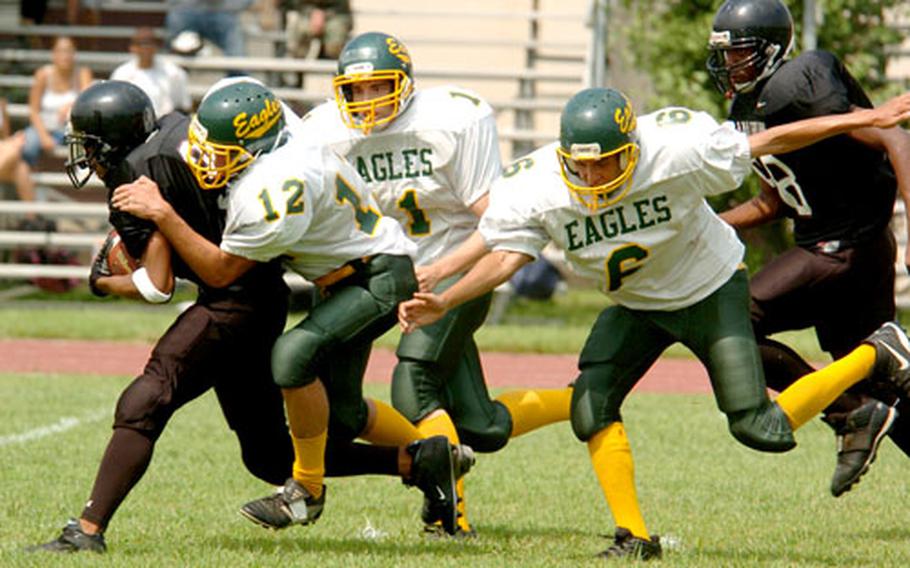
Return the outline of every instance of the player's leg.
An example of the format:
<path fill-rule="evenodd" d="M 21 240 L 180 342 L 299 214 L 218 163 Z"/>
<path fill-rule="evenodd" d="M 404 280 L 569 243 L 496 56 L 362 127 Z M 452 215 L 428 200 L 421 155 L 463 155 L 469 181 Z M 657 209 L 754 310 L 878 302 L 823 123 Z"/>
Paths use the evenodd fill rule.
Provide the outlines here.
<path fill-rule="evenodd" d="M 663 312 L 655 314 L 653 319 L 680 339 L 707 367 L 718 408 L 727 416 L 730 433 L 741 443 L 761 451 L 785 451 L 791 449 L 795 443 L 785 416 L 768 398 L 759 352 L 752 330 L 748 309 L 748 280 L 745 270 L 738 270 L 722 287 L 696 304 L 678 312 Z"/>
<path fill-rule="evenodd" d="M 256 477 L 276 486 L 283 485 L 292 472 L 294 452 L 285 417 L 283 397 L 271 374 L 271 350 L 275 341 L 284 329 L 287 311 L 287 293 L 276 292 L 260 296 L 256 301 L 238 304 L 228 301 L 216 303 L 213 312 L 218 321 L 223 348 L 223 356 L 220 366 L 209 370 L 216 375 L 215 391 L 227 423 L 237 437 L 243 462 L 249 472 Z"/>
<path fill-rule="evenodd" d="M 816 328 L 820 345 L 835 358 L 845 355 L 883 323 L 894 319 L 896 312 L 893 292 L 895 275 L 894 262 L 896 247 L 893 234 L 886 228 L 878 237 L 868 242 L 839 252 L 838 256 L 848 268 L 843 278 L 835 283 L 837 287 L 827 295 L 826 307 L 837 306 L 825 311 L 825 316 Z M 908 421 L 902 420 L 893 395 L 879 390 L 871 381 L 861 381 L 825 410 L 825 421 L 834 427 L 838 438 L 838 452 L 837 463 L 831 484 L 831 493 L 837 497 L 852 488 L 868 470 L 875 459 L 879 445 L 888 434 L 895 441 L 901 436 L 900 431 L 908 427 Z M 845 400 L 850 404 L 838 404 Z M 845 303 L 842 298 L 851 298 Z"/>
<path fill-rule="evenodd" d="M 791 350 L 763 336 L 778 331 L 815 326 L 820 345 L 835 358 L 846 355 L 878 326 L 894 318 L 893 279 L 894 239 L 887 229 L 877 238 L 865 244 L 832 253 L 796 248 L 775 259 L 754 276 L 751 283 L 753 321 L 760 345 L 768 386 L 780 392 L 800 377 L 812 371 L 810 366 Z M 824 411 L 823 420 L 834 428 L 837 439 L 837 463 L 831 484 L 831 492 L 838 497 L 860 479 L 875 458 L 878 446 L 893 423 L 898 411 L 874 398 L 868 382 L 862 381 L 837 397 Z"/>
<path fill-rule="evenodd" d="M 454 446 L 463 442 L 482 452 L 490 443 L 501 448 L 508 435 L 508 424 L 495 441 L 467 436 L 462 440 L 460 429 L 462 424 L 452 419 L 452 401 L 446 394 L 452 390 L 453 377 L 462 377 L 465 372 L 465 346 L 469 341 L 473 347 L 472 335 L 483 322 L 489 309 L 492 294 L 487 294 L 459 306 L 449 312 L 438 322 L 402 336 L 396 352 L 398 361 L 392 375 L 392 401 L 395 408 L 416 425 L 424 436 L 445 435 Z M 460 480 L 456 488 L 459 507 L 459 533 L 466 535 L 472 532 L 467 516 L 464 494 L 464 482 Z M 474 374 L 469 380 L 483 384 L 483 377 L 478 359 L 469 372 Z M 458 280 L 452 278 L 440 284 L 436 290 L 442 291 Z M 489 398 L 484 385 L 484 402 L 489 405 Z M 475 347 L 471 356 L 478 358 Z"/>
<path fill-rule="evenodd" d="M 317 379 L 318 370 L 326 364 L 337 346 L 363 334 L 364 329 L 375 326 L 379 329 L 393 325 L 395 308 L 400 301 L 410 296 L 417 289 L 411 261 L 407 257 L 379 255 L 357 273 L 341 281 L 330 290 L 328 298 L 317 304 L 305 319 L 278 339 L 272 353 L 272 365 L 275 381 L 283 390 L 296 455 L 294 476 L 314 496 L 321 494 L 324 471 L 323 459 L 328 425 L 328 397 L 323 382 Z"/>
<path fill-rule="evenodd" d="M 617 305 L 603 311 L 595 323 L 579 358 L 580 376 L 576 379 L 571 405 L 571 423 L 576 437 L 587 444 L 593 467 L 614 519 L 618 535 L 621 529 L 628 531 L 641 544 L 651 539 L 640 510 L 634 482 L 634 469 L 630 447 L 621 420 L 620 407 L 627 394 L 668 345 L 676 339 L 650 322 L 650 313 L 636 312 Z"/>
<path fill-rule="evenodd" d="M 78 522 L 65 527 L 59 538 L 37 548 L 46 550 L 67 552 L 81 550 L 104 551 L 103 533 L 120 505 L 144 474 L 152 457 L 155 443 L 174 412 L 182 406 L 207 391 L 213 385 L 210 371 L 222 356 L 217 335 L 212 333 L 212 318 L 208 307 L 197 303 L 181 314 L 156 344 L 142 374 L 123 391 L 116 406 L 113 433 L 101 461 L 91 493 Z"/>

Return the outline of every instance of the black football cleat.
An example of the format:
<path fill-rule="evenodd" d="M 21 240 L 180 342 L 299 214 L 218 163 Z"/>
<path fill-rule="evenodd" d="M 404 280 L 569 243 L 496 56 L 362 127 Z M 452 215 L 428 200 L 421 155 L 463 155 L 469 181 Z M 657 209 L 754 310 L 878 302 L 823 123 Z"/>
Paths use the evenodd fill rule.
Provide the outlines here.
<path fill-rule="evenodd" d="M 411 475 L 405 484 L 417 486 L 424 494 L 425 498 L 422 516 L 424 524 L 430 525 L 440 520 L 443 528 L 447 534 L 455 534 L 457 527 L 457 495 L 456 490 L 455 455 L 452 445 L 445 436 L 440 435 L 415 441 L 407 446 L 407 451 L 412 457 Z"/>
<path fill-rule="evenodd" d="M 866 338 L 863 342 L 874 347 L 876 352 L 873 374 L 876 378 L 883 379 L 897 389 L 900 395 L 905 398 L 910 398 L 910 340 L 903 329 L 894 322 L 887 322 Z"/>
<path fill-rule="evenodd" d="M 627 529 L 623 527 L 617 527 L 614 537 L 614 544 L 596 556 L 607 559 L 622 558 L 627 558 L 639 560 L 648 560 L 661 558 L 662 554 L 662 550 L 658 536 L 654 535 L 648 540 L 635 536 Z"/>
<path fill-rule="evenodd" d="M 241 515 L 265 528 L 277 530 L 285 528 L 293 524 L 307 525 L 315 522 L 321 515 L 324 507 L 327 488 L 323 484 L 323 492 L 319 498 L 313 497 L 310 492 L 293 478 L 289 478 L 283 487 L 279 488 L 274 494 L 245 504 L 240 510 Z"/>
<path fill-rule="evenodd" d="M 876 458 L 878 449 L 898 415 L 898 410 L 879 401 L 873 400 L 848 413 L 841 423 L 835 425 L 838 443 L 837 463 L 831 483 L 831 493 L 837 497 L 850 490 L 868 470 Z"/>
<path fill-rule="evenodd" d="M 103 534 L 88 534 L 83 531 L 77 519 L 70 519 L 64 527 L 57 538 L 44 544 L 27 547 L 26 552 L 52 552 L 61 553 L 88 552 L 103 553 L 107 550 Z"/>

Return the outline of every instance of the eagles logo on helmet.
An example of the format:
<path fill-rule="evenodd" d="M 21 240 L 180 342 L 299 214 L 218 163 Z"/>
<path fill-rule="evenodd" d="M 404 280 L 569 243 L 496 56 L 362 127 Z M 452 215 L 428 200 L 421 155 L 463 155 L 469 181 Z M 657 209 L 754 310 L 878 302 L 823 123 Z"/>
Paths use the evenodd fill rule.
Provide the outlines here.
<path fill-rule="evenodd" d="M 384 33 L 370 32 L 355 37 L 346 44 L 338 60 L 338 70 L 333 82 L 336 102 L 344 122 L 349 128 L 361 129 L 367 135 L 375 128 L 389 123 L 405 109 L 414 92 L 414 83 L 412 75 L 411 58 L 405 45 L 395 38 Z M 352 86 L 361 82 L 386 80 L 391 83 L 388 94 L 367 100 L 355 101 Z"/>
<path fill-rule="evenodd" d="M 576 199 L 591 211 L 597 211 L 619 201 L 629 190 L 639 154 L 639 147 L 636 140 L 636 117 L 629 100 L 619 91 L 607 88 L 590 88 L 577 93 L 566 105 L 560 118 L 560 143 L 557 149 L 562 178 Z M 579 168 L 614 156 L 618 157 L 618 174 L 601 183 L 585 185 L 579 172 Z"/>
<path fill-rule="evenodd" d="M 207 94 L 201 103 L 188 128 L 188 145 L 186 160 L 202 189 L 219 189 L 225 186 L 233 176 L 251 165 L 259 155 L 275 149 L 285 141 L 285 121 L 281 104 L 269 89 L 257 81 L 236 81 L 215 89 Z"/>

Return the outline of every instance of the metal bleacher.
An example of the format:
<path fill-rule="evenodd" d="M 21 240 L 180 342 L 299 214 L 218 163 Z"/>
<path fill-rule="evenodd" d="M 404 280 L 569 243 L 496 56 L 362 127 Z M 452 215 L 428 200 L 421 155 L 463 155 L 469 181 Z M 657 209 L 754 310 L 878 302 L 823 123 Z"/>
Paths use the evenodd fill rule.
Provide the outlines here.
<path fill-rule="evenodd" d="M 570 95 L 603 74 L 590 61 L 603 61 L 603 15 L 594 8 L 606 6 L 606 0 L 513 0 L 506 2 L 462 0 L 455 9 L 413 0 L 400 0 L 392 7 L 378 0 L 353 0 L 356 34 L 378 28 L 400 37 L 415 58 L 415 77 L 421 87 L 452 83 L 478 91 L 496 110 L 505 161 L 556 137 L 559 110 Z M 73 191 L 62 169 L 63 154 L 61 150 L 43 161 L 33 175 L 43 200 L 32 204 L 0 200 L 0 259 L 0 279 L 86 278 L 92 250 L 100 244 L 108 228 L 104 193 L 94 179 L 87 190 Z M 102 26 L 64 25 L 62 0 L 50 0 L 45 24 L 29 26 L 19 25 L 16 2 L 0 0 L 0 92 L 9 98 L 8 113 L 15 129 L 28 125 L 27 95 L 34 69 L 50 61 L 50 39 L 64 34 L 78 39 L 77 63 L 91 68 L 96 78 L 106 78 L 112 69 L 129 58 L 127 45 L 137 26 L 151 26 L 164 38 L 165 1 L 102 0 Z M 331 61 L 277 57 L 284 37 L 280 30 L 260 30 L 258 14 L 246 13 L 243 18 L 250 57 L 226 59 L 215 50 L 196 57 L 167 56 L 188 71 L 192 98 L 197 102 L 211 83 L 229 70 L 239 69 L 265 80 L 279 96 L 303 110 L 327 98 L 335 64 Z M 64 248 L 78 253 L 82 266 L 23 265 L 10 262 L 11 250 L 32 247 Z M 18 231 L 17 221 L 32 214 L 57 221 L 55 231 Z M 298 73 L 306 78 L 301 88 L 280 86 L 276 78 L 283 73 Z"/>

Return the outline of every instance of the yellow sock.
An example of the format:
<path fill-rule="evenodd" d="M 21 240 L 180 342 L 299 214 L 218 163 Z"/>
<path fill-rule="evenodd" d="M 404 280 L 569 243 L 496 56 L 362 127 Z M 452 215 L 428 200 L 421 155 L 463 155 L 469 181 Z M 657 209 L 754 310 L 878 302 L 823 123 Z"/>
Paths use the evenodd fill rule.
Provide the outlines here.
<path fill-rule="evenodd" d="M 324 459 L 327 433 L 329 409 L 327 396 L 323 384 L 318 380 L 303 387 L 291 389 L 283 389 L 282 393 L 284 397 L 295 455 L 292 473 L 293 478 L 302 484 L 313 496 L 318 497 L 322 494 L 325 471 Z"/>
<path fill-rule="evenodd" d="M 456 428 L 447 412 L 441 409 L 433 412 L 418 423 L 417 428 L 424 437 L 430 437 L 436 435 L 443 435 L 447 437 L 453 445 L 460 443 Z M 461 529 L 466 532 L 471 530 L 470 524 L 467 518 L 466 507 L 466 503 L 464 493 L 464 480 L 462 477 L 456 484 L 456 491 L 459 501 L 458 506 L 458 510 L 460 514 L 458 518 L 458 524 Z"/>
<path fill-rule="evenodd" d="M 314 497 L 319 497 L 322 493 L 325 473 L 324 458 L 326 444 L 327 430 L 313 437 L 299 438 L 292 436 L 292 440 L 295 452 L 295 460 L 293 466 L 293 478 L 306 488 Z"/>
<path fill-rule="evenodd" d="M 381 401 L 368 398 L 367 402 L 370 407 L 370 415 L 367 426 L 360 435 L 361 438 L 374 444 L 389 446 L 404 446 L 423 437 L 416 427 L 412 424 L 394 408 Z"/>
<path fill-rule="evenodd" d="M 511 437 L 516 437 L 543 426 L 556 422 L 569 420 L 570 405 L 573 389 L 569 387 L 561 389 L 534 389 L 510 391 L 499 396 L 495 399 L 505 405 L 512 418 L 512 428 Z"/>
<path fill-rule="evenodd" d="M 634 466 L 629 443 L 622 423 L 614 422 L 588 440 L 588 447 L 593 467 L 614 518 L 615 526 L 627 528 L 635 537 L 651 540 L 640 510 L 634 482 Z"/>
<path fill-rule="evenodd" d="M 803 376 L 780 394 L 775 400 L 787 416 L 794 430 L 800 427 L 828 406 L 845 390 L 866 377 L 871 371 L 875 362 L 875 348 L 864 344 L 855 349 L 849 354 L 821 369 Z"/>

